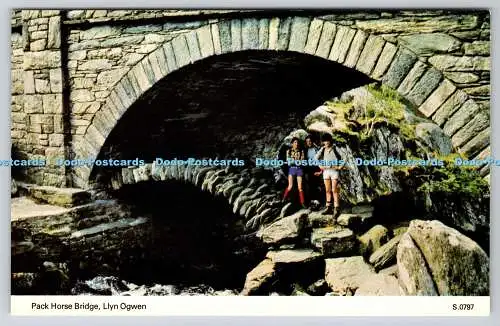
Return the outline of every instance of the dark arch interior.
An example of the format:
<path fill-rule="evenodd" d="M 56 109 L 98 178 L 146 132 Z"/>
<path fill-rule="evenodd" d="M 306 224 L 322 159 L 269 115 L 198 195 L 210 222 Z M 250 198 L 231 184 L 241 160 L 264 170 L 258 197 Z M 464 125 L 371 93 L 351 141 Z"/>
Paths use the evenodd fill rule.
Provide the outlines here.
<path fill-rule="evenodd" d="M 366 84 L 371 81 L 367 76 L 357 71 L 315 56 L 289 52 L 261 51 L 246 51 L 211 57 L 182 68 L 170 74 L 156 84 L 128 109 L 109 136 L 101 152 L 101 157 L 131 159 L 138 157 L 150 162 L 157 157 L 178 158 L 196 157 L 235 156 L 247 158 L 260 154 L 268 147 L 277 143 L 292 130 L 301 127 L 304 116 L 326 100 L 336 96 L 347 90 Z"/>

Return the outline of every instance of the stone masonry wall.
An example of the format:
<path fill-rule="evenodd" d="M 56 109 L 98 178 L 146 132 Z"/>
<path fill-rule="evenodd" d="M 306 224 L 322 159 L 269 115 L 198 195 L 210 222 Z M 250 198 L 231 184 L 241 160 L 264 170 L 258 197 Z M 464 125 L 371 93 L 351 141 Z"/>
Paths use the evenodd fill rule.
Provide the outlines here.
<path fill-rule="evenodd" d="M 277 11 L 269 12 L 257 10 L 83 10 L 58 11 L 54 10 L 23 10 L 13 12 L 11 23 L 14 31 L 12 35 L 12 140 L 18 151 L 31 158 L 60 156 L 72 157 L 75 143 L 85 134 L 96 113 L 107 99 L 113 88 L 131 68 L 159 47 L 180 34 L 223 19 L 253 17 L 255 22 L 268 21 L 270 29 L 274 21 L 273 17 L 282 17 L 279 30 L 291 21 L 290 16 L 308 16 L 366 32 L 366 35 L 382 36 L 386 41 L 410 50 L 421 61 L 434 67 L 458 88 L 464 91 L 474 103 L 468 101 L 463 105 L 472 107 L 467 111 L 476 116 L 468 118 L 458 114 L 462 99 L 454 95 L 431 118 L 442 127 L 451 129 L 445 124 L 450 117 L 465 124 L 470 131 L 465 138 L 458 130 L 448 130 L 450 134 L 458 134 L 455 141 L 462 143 L 477 134 L 478 140 L 474 142 L 474 157 L 490 156 L 489 136 L 490 76 L 490 21 L 488 11 L 320 11 Z M 62 186 L 67 185 L 65 169 L 46 168 L 29 170 L 31 182 Z M 365 43 L 350 30 L 343 37 L 342 44 L 353 45 Z M 409 73 L 415 81 L 427 73 L 416 64 Z M 332 31 L 332 39 L 319 39 L 320 45 L 330 48 L 334 40 Z M 328 36 L 327 24 L 319 24 L 321 38 Z M 67 76 L 67 104 L 63 95 L 63 75 Z M 172 57 L 157 59 L 171 60 L 175 57 L 172 51 Z M 238 28 L 254 28 L 249 25 Z M 63 119 L 66 111 L 69 118 Z M 311 25 L 310 33 L 315 33 Z"/>
<path fill-rule="evenodd" d="M 63 117 L 61 38 L 61 18 L 58 10 L 34 10 L 32 11 L 22 11 L 22 31 L 21 46 L 19 47 L 20 40 L 17 34 L 13 34 L 14 63 L 12 73 L 13 96 L 12 129 L 13 144 L 18 155 L 30 159 L 48 159 L 65 156 Z M 30 181 L 57 186 L 65 185 L 65 169 L 50 166 L 42 168 L 31 168 L 25 177 Z M 17 58 L 22 54 L 22 61 Z M 19 125 L 23 124 L 24 128 Z"/>

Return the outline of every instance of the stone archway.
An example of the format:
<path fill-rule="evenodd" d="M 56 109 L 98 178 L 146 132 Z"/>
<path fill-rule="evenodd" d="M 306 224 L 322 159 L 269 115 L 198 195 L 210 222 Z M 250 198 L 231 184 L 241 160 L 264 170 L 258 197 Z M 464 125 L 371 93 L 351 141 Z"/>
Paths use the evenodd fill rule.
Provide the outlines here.
<path fill-rule="evenodd" d="M 315 56 L 341 64 L 349 68 L 354 69 L 398 91 L 402 96 L 415 105 L 422 114 L 438 123 L 452 139 L 454 146 L 466 156 L 478 142 L 486 146 L 489 141 L 489 118 L 479 114 L 479 106 L 462 91 L 457 89 L 454 84 L 443 76 L 440 71 L 421 60 L 409 50 L 363 31 L 321 20 L 304 17 L 288 17 L 290 18 L 238 19 L 215 22 L 178 36 L 159 47 L 130 69 L 115 86 L 102 107 L 98 110 L 82 138 L 74 144 L 75 158 L 97 157 L 108 135 L 129 107 L 157 82 L 172 72 L 202 59 L 223 54 L 251 50 L 292 51 Z M 75 168 L 73 178 L 75 186 L 86 187 L 93 168 L 81 166 Z"/>

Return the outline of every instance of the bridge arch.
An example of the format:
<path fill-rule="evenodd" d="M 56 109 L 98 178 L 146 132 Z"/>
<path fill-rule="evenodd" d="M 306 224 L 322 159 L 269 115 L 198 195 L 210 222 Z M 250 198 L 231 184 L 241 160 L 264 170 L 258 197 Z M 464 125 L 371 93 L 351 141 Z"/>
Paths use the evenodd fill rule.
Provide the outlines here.
<path fill-rule="evenodd" d="M 477 150 L 473 137 L 489 139 L 489 128 L 484 122 L 489 120 L 477 116 L 480 110 L 478 104 L 468 97 L 466 93 L 460 90 L 437 69 L 408 49 L 362 30 L 336 24 L 321 19 L 304 17 L 289 17 L 287 18 L 261 18 L 233 19 L 214 22 L 177 36 L 159 47 L 133 66 L 115 85 L 104 103 L 96 113 L 81 139 L 76 142 L 73 147 L 75 158 L 97 157 L 108 136 L 127 109 L 156 83 L 174 71 L 206 58 L 224 54 L 250 50 L 291 51 L 319 57 L 358 71 L 398 91 L 403 97 L 416 106 L 421 113 L 441 126 L 446 134 L 452 138 L 453 145 L 467 157 L 472 150 Z M 73 181 L 77 186 L 84 187 L 88 185 L 92 168 L 81 166 L 74 168 Z"/>

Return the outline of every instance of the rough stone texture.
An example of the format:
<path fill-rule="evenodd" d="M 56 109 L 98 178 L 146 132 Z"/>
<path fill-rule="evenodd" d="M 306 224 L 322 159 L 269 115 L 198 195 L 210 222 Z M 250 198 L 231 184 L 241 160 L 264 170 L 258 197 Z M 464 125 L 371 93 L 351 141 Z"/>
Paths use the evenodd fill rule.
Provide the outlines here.
<path fill-rule="evenodd" d="M 434 69 L 428 69 L 423 75 L 415 85 L 409 92 L 406 98 L 412 102 L 416 105 L 419 105 L 423 103 L 431 93 L 438 85 L 442 78 L 442 74 L 438 70 Z"/>
<path fill-rule="evenodd" d="M 416 61 L 417 57 L 408 51 L 399 50 L 396 54 L 387 72 L 383 77 L 382 82 L 389 86 L 393 88 L 397 88 L 402 81 L 410 70 L 413 65 Z"/>
<path fill-rule="evenodd" d="M 271 259 L 265 259 L 260 263 L 251 271 L 247 274 L 245 282 L 243 289 L 240 294 L 243 295 L 256 295 L 260 294 L 265 293 L 267 286 L 275 279 L 276 275 L 275 265 L 273 263 Z"/>
<path fill-rule="evenodd" d="M 460 147 L 479 133 L 485 129 L 490 126 L 490 119 L 489 112 L 483 111 L 478 114 L 461 129 L 455 134 L 453 136 L 451 140 L 454 146 L 458 148 Z"/>
<path fill-rule="evenodd" d="M 402 237 L 398 245 L 397 256 L 398 276 L 404 292 L 408 295 L 434 296 L 439 295 L 436 288 L 430 272 L 426 266 L 425 260 L 420 251 L 417 247 L 409 234 L 405 233 Z"/>
<path fill-rule="evenodd" d="M 432 120 L 441 127 L 462 105 L 468 99 L 466 94 L 461 91 L 456 91 L 440 106 L 432 117 Z"/>
<path fill-rule="evenodd" d="M 456 11 L 333 12 L 318 16 L 303 14 L 275 17 L 271 12 L 223 10 L 71 10 L 62 16 L 59 10 L 19 10 L 11 22 L 24 31 L 15 30 L 11 37 L 12 111 L 28 114 L 55 114 L 52 124 L 31 123 L 29 119 L 11 125 L 13 142 L 23 154 L 33 158 L 40 153 L 59 151 L 81 158 L 79 143 L 82 138 L 94 136 L 86 130 L 105 103 L 114 102 L 108 106 L 121 107 L 115 111 L 123 113 L 140 94 L 135 94 L 182 65 L 209 56 L 250 48 L 297 51 L 311 54 L 351 66 L 396 89 L 415 64 L 417 55 L 422 62 L 427 62 L 456 84 L 473 99 L 488 107 L 490 75 L 489 13 L 485 11 L 463 12 Z M 436 77 L 428 74 L 414 80 L 407 91 L 409 100 L 422 105 L 421 110 L 442 126 L 458 108 L 445 98 L 452 87 L 434 85 Z M 53 103 L 62 99 L 62 75 L 68 76 L 70 98 L 81 99 L 82 90 L 88 91 L 85 102 L 70 101 L 64 111 L 73 114 L 67 122 L 62 120 L 63 103 L 56 104 L 53 111 L 46 104 L 42 111 L 38 103 Z M 28 173 L 33 182 L 60 186 L 66 184 L 67 169 L 43 171 L 39 168 L 40 174 Z M 74 142 L 58 146 L 46 145 L 46 139 L 28 144 L 28 139 L 37 139 L 42 135 L 70 133 Z M 68 47 L 68 61 L 62 64 L 60 47 Z M 67 28 L 66 38 L 62 40 L 61 27 L 64 23 Z M 122 116 L 111 109 L 112 116 L 117 119 Z M 132 67 L 135 73 L 123 78 Z"/>
<path fill-rule="evenodd" d="M 399 296 L 403 294 L 396 277 L 390 275 L 380 274 L 374 274 L 369 277 L 361 283 L 359 287 L 354 294 L 356 296 Z"/>
<path fill-rule="evenodd" d="M 453 144 L 451 139 L 445 134 L 441 128 L 434 124 L 425 122 L 417 124 L 415 128 L 415 132 L 416 138 L 420 140 L 424 144 L 431 150 L 439 153 L 442 155 L 447 155 L 451 153 L 453 149 Z"/>
<path fill-rule="evenodd" d="M 376 275 L 372 267 L 365 262 L 361 256 L 352 256 L 354 257 L 333 258 L 324 260 L 326 264 L 325 269 L 325 280 L 332 290 L 337 295 L 353 295 L 363 282 L 370 277 Z"/>
<path fill-rule="evenodd" d="M 356 68 L 360 71 L 370 76 L 370 74 L 376 63 L 379 56 L 384 48 L 385 42 L 383 38 L 370 35 L 367 40 L 362 52 L 358 60 Z"/>
<path fill-rule="evenodd" d="M 405 35 L 398 38 L 399 42 L 404 46 L 410 49 L 416 53 L 424 55 L 427 54 L 443 53 L 452 52 L 459 49 L 462 43 L 456 38 L 450 35 L 443 33 L 420 33 L 422 34 Z"/>
<path fill-rule="evenodd" d="M 444 80 L 436 89 L 418 109 L 421 112 L 427 117 L 430 117 L 444 102 L 457 88 L 448 80 Z"/>
<path fill-rule="evenodd" d="M 464 103 L 458 111 L 453 114 L 443 126 L 443 131 L 448 135 L 452 135 L 455 133 L 478 113 L 480 112 L 480 107 L 473 101 L 469 99 L 469 100 Z"/>
<path fill-rule="evenodd" d="M 358 238 L 360 245 L 360 250 L 362 254 L 370 254 L 374 252 L 389 240 L 389 230 L 385 227 L 381 225 L 376 225 L 371 228 L 368 231 Z"/>
<path fill-rule="evenodd" d="M 439 295 L 489 295 L 489 258 L 479 245 L 464 235 L 438 221 L 425 221 L 415 220 L 410 223 L 408 234 L 409 234 L 421 252 L 431 273 Z"/>
<path fill-rule="evenodd" d="M 285 217 L 258 231 L 257 236 L 261 238 L 265 243 L 272 244 L 280 244 L 280 243 L 295 239 L 300 235 L 307 221 L 307 217 L 304 212 L 300 212 L 291 216 Z"/>
<path fill-rule="evenodd" d="M 311 244 L 320 250 L 323 255 L 327 257 L 336 256 L 353 253 L 357 250 L 357 240 L 353 232 L 349 229 L 338 227 L 327 227 L 325 228 L 313 229 L 311 233 Z"/>
<path fill-rule="evenodd" d="M 290 250 L 270 251 L 266 254 L 266 258 L 269 258 L 276 265 L 280 264 L 301 263 L 306 263 L 314 261 L 320 258 L 322 255 L 310 249 L 288 249 Z"/>
<path fill-rule="evenodd" d="M 397 247 L 402 236 L 396 236 L 383 245 L 375 251 L 373 253 L 369 258 L 369 262 L 373 265 L 376 270 L 380 270 L 393 264 L 396 260 Z"/>

